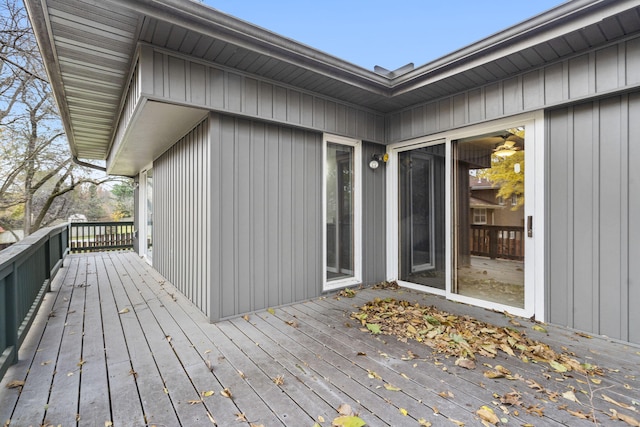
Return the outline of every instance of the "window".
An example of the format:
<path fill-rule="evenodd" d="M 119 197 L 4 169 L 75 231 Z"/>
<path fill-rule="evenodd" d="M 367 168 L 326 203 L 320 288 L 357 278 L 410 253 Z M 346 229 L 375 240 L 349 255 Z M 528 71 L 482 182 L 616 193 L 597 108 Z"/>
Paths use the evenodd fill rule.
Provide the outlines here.
<path fill-rule="evenodd" d="M 476 224 L 486 224 L 487 222 L 487 209 L 485 208 L 477 208 L 473 209 L 473 223 Z"/>
<path fill-rule="evenodd" d="M 511 205 L 513 206 L 517 206 L 518 202 L 518 196 L 516 194 L 512 194 L 511 199 Z"/>
<path fill-rule="evenodd" d="M 325 289 L 332 289 L 361 283 L 361 263 L 360 256 L 361 250 L 360 179 L 360 165 L 361 161 L 360 142 L 342 137 L 326 136 L 324 143 L 324 189 L 323 193 L 324 203 L 324 217 L 325 255 Z"/>

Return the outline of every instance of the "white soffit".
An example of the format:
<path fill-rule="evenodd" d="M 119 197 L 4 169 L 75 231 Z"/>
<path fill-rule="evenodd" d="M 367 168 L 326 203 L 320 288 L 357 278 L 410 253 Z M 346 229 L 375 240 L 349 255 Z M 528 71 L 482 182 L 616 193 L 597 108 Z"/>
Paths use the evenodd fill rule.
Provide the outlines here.
<path fill-rule="evenodd" d="M 117 145 L 115 155 L 110 156 L 107 165 L 108 174 L 131 176 L 135 175 L 146 166 L 161 155 L 207 116 L 208 111 L 200 109 L 152 101 L 147 101 L 140 112 L 131 124 L 125 138 Z"/>

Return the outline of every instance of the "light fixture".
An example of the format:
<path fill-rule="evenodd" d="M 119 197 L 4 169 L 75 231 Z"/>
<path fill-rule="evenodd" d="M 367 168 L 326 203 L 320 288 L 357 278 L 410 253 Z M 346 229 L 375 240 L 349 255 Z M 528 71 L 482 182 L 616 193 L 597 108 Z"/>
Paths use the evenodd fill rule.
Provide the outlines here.
<path fill-rule="evenodd" d="M 385 163 L 388 161 L 389 157 L 388 153 L 386 153 L 382 155 L 378 154 L 373 154 L 369 163 L 369 167 L 373 170 L 377 169 L 380 165 L 380 161 Z"/>

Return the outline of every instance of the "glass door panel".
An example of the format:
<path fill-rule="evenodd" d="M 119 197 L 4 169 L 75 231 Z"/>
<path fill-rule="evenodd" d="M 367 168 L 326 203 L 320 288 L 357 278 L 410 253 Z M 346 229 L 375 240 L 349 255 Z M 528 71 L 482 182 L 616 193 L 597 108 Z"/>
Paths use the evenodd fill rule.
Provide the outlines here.
<path fill-rule="evenodd" d="M 326 250 L 326 269 L 328 281 L 350 277 L 354 276 L 354 187 L 353 182 L 354 160 L 354 147 L 340 144 L 327 143 L 326 174 Z"/>
<path fill-rule="evenodd" d="M 524 309 L 524 255 L 525 235 L 524 206 L 525 200 L 524 187 L 525 131 L 524 126 L 452 141 L 453 158 L 454 246 L 452 292 L 465 296 Z"/>
<path fill-rule="evenodd" d="M 399 278 L 404 281 L 444 290 L 445 284 L 445 144 L 439 144 L 405 151 L 398 153 L 398 180 L 399 204 L 398 208 L 399 218 Z"/>
<path fill-rule="evenodd" d="M 146 241 L 146 255 L 149 260 L 153 259 L 152 258 L 153 242 L 153 168 L 146 171 Z"/>

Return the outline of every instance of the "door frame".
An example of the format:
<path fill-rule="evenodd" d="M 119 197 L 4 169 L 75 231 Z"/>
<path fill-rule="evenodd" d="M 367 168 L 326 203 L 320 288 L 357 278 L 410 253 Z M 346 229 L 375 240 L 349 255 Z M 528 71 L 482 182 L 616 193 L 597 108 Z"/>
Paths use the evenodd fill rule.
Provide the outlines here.
<path fill-rule="evenodd" d="M 322 246 L 322 263 L 323 291 L 328 291 L 350 286 L 358 285 L 362 283 L 362 166 L 362 141 L 355 139 L 326 133 L 323 134 L 322 153 Z M 353 198 L 352 202 L 353 206 L 353 250 L 354 269 L 350 277 L 342 278 L 328 281 L 327 272 L 327 180 L 327 164 L 326 160 L 328 143 L 338 144 L 353 147 L 353 169 L 352 184 Z"/>
<path fill-rule="evenodd" d="M 396 281 L 402 286 L 443 296 L 451 300 L 500 311 L 507 311 L 512 314 L 525 317 L 535 316 L 537 320 L 545 320 L 545 288 L 544 284 L 545 260 L 545 175 L 544 112 L 540 111 L 503 118 L 392 144 L 387 147 L 389 158 L 387 165 L 386 193 L 389 197 L 386 212 L 387 224 L 386 228 L 387 250 L 386 276 L 388 281 Z M 533 237 L 525 237 L 525 305 L 522 309 L 492 302 L 464 296 L 452 292 L 453 267 L 453 222 L 452 141 L 468 137 L 523 125 L 526 129 L 525 172 L 527 176 L 525 180 L 525 192 L 527 199 L 525 206 L 525 228 L 528 215 L 533 217 Z M 446 287 L 444 291 L 399 280 L 399 240 L 398 211 L 399 196 L 398 187 L 398 152 L 405 151 L 445 142 L 446 165 L 445 170 L 445 217 Z"/>
<path fill-rule="evenodd" d="M 139 175 L 138 186 L 139 184 L 139 204 L 140 208 L 138 214 L 138 237 L 139 247 L 138 245 L 139 254 L 146 262 L 152 265 L 153 253 L 149 253 L 147 235 L 148 237 L 148 225 L 147 221 L 148 215 L 148 186 L 147 175 L 148 171 L 153 169 L 153 163 L 151 163 L 142 169 Z M 153 232 L 153 227 L 151 231 Z"/>

